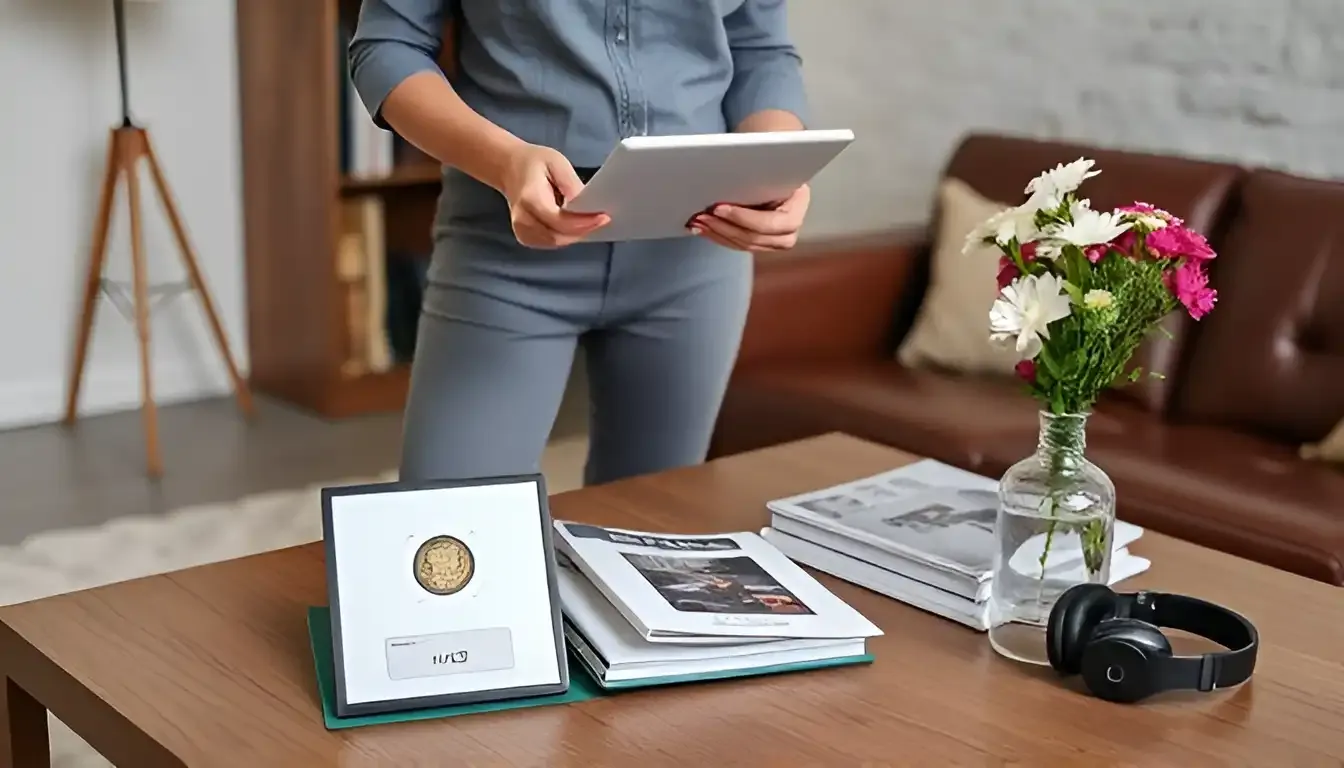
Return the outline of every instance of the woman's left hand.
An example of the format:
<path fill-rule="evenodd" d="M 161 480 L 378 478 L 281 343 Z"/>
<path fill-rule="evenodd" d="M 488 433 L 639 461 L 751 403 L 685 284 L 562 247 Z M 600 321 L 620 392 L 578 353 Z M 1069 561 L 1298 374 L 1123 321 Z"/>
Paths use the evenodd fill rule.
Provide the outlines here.
<path fill-rule="evenodd" d="M 797 244 L 798 235 L 810 203 L 810 188 L 805 183 L 786 199 L 771 208 L 761 209 L 722 204 L 715 206 L 711 211 L 693 217 L 689 225 L 692 232 L 732 249 L 752 252 L 786 250 Z"/>

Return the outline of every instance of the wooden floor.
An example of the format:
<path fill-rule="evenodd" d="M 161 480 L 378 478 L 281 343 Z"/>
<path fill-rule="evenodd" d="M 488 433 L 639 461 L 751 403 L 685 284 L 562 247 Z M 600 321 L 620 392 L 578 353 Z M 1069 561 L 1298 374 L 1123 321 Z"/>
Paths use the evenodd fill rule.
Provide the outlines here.
<path fill-rule="evenodd" d="M 160 410 L 160 437 L 164 458 L 164 475 L 157 483 L 145 477 L 142 421 L 138 411 L 82 419 L 71 429 L 56 424 L 0 433 L 0 546 L 16 544 L 38 531 L 94 525 L 124 515 L 159 514 L 198 504 L 233 500 L 259 492 L 300 488 L 316 483 L 379 473 L 397 467 L 402 423 L 399 412 L 329 422 L 277 402 L 259 398 L 257 418 L 251 424 L 242 419 L 230 398 L 165 407 Z M 584 420 L 583 398 L 573 393 L 573 385 L 553 434 L 562 437 L 582 432 Z"/>

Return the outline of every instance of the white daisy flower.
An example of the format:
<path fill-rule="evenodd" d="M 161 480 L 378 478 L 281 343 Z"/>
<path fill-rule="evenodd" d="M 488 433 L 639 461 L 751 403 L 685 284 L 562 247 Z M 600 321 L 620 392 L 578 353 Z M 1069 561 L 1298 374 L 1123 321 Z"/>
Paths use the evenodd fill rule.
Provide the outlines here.
<path fill-rule="evenodd" d="M 1052 207 L 1057 206 L 1067 193 L 1076 191 L 1086 179 L 1096 176 L 1101 171 L 1092 171 L 1093 160 L 1082 158 L 1066 165 L 1062 164 L 1044 172 L 1027 184 L 1024 192 L 1047 201 L 1055 201 Z"/>
<path fill-rule="evenodd" d="M 1006 345 L 1011 343 L 1020 359 L 1034 359 L 1040 352 L 1044 340 L 1049 338 L 1048 324 L 1071 315 L 1071 301 L 1064 289 L 1062 280 L 1056 275 L 1048 273 L 1037 276 L 1026 275 L 1016 279 L 1002 290 L 990 310 L 991 342 Z"/>
<path fill-rule="evenodd" d="M 1054 229 L 1048 234 L 1051 239 L 1062 244 L 1070 244 L 1081 248 L 1110 242 L 1131 228 L 1133 223 L 1122 220 L 1122 216 L 1116 213 L 1095 211 L 1086 206 L 1074 205 L 1072 209 L 1072 223 L 1065 223 Z"/>
<path fill-rule="evenodd" d="M 968 234 L 962 252 L 967 255 L 989 239 L 1000 245 L 1005 245 L 1015 238 L 1020 244 L 1029 242 L 1039 237 L 1039 230 L 1035 223 L 1035 209 L 1020 206 L 1001 211 L 983 222 Z"/>

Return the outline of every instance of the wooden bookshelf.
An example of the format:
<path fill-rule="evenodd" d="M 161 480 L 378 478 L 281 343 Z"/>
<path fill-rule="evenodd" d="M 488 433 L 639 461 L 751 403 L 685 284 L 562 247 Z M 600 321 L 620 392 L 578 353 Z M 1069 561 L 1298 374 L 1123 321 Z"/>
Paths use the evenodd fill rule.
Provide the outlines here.
<path fill-rule="evenodd" d="M 353 287 L 372 285 L 368 276 L 352 278 L 344 247 L 350 245 L 351 211 L 377 212 L 363 236 L 379 238 L 384 260 L 429 257 L 432 223 L 440 187 L 440 167 L 422 154 L 411 152 L 395 158 L 389 171 L 373 177 L 348 174 L 342 121 L 347 119 L 346 85 L 340 63 L 344 55 L 341 30 L 352 31 L 359 0 L 237 0 L 237 15 L 247 290 L 251 384 L 255 390 L 332 418 L 402 408 L 409 378 L 406 360 L 363 371 L 351 350 L 367 333 L 354 332 L 361 315 L 371 323 L 377 316 L 376 305 L 352 300 Z M 446 49 L 439 62 L 451 63 L 451 51 Z"/>
<path fill-rule="evenodd" d="M 382 190 L 410 187 L 432 186 L 437 190 L 440 184 L 441 174 L 440 166 L 428 163 L 399 167 L 384 177 L 374 178 L 342 177 L 341 190 L 344 195 L 375 194 Z"/>

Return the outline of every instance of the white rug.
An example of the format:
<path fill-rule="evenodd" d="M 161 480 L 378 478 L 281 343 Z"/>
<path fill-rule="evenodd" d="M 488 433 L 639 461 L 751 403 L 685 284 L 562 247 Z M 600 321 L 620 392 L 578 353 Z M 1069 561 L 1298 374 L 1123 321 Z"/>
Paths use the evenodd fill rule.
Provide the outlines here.
<path fill-rule="evenodd" d="M 260 494 L 235 501 L 179 510 L 167 515 L 121 518 L 99 526 L 41 533 L 14 547 L 0 547 L 0 606 L 315 541 L 321 538 L 320 488 L 395 479 L 395 470 L 370 477 L 341 479 L 301 489 Z M 580 487 L 587 444 L 585 437 L 553 441 L 542 460 L 549 492 L 556 493 Z M 100 768 L 111 765 L 55 719 L 51 721 L 52 761 L 55 768 Z"/>

